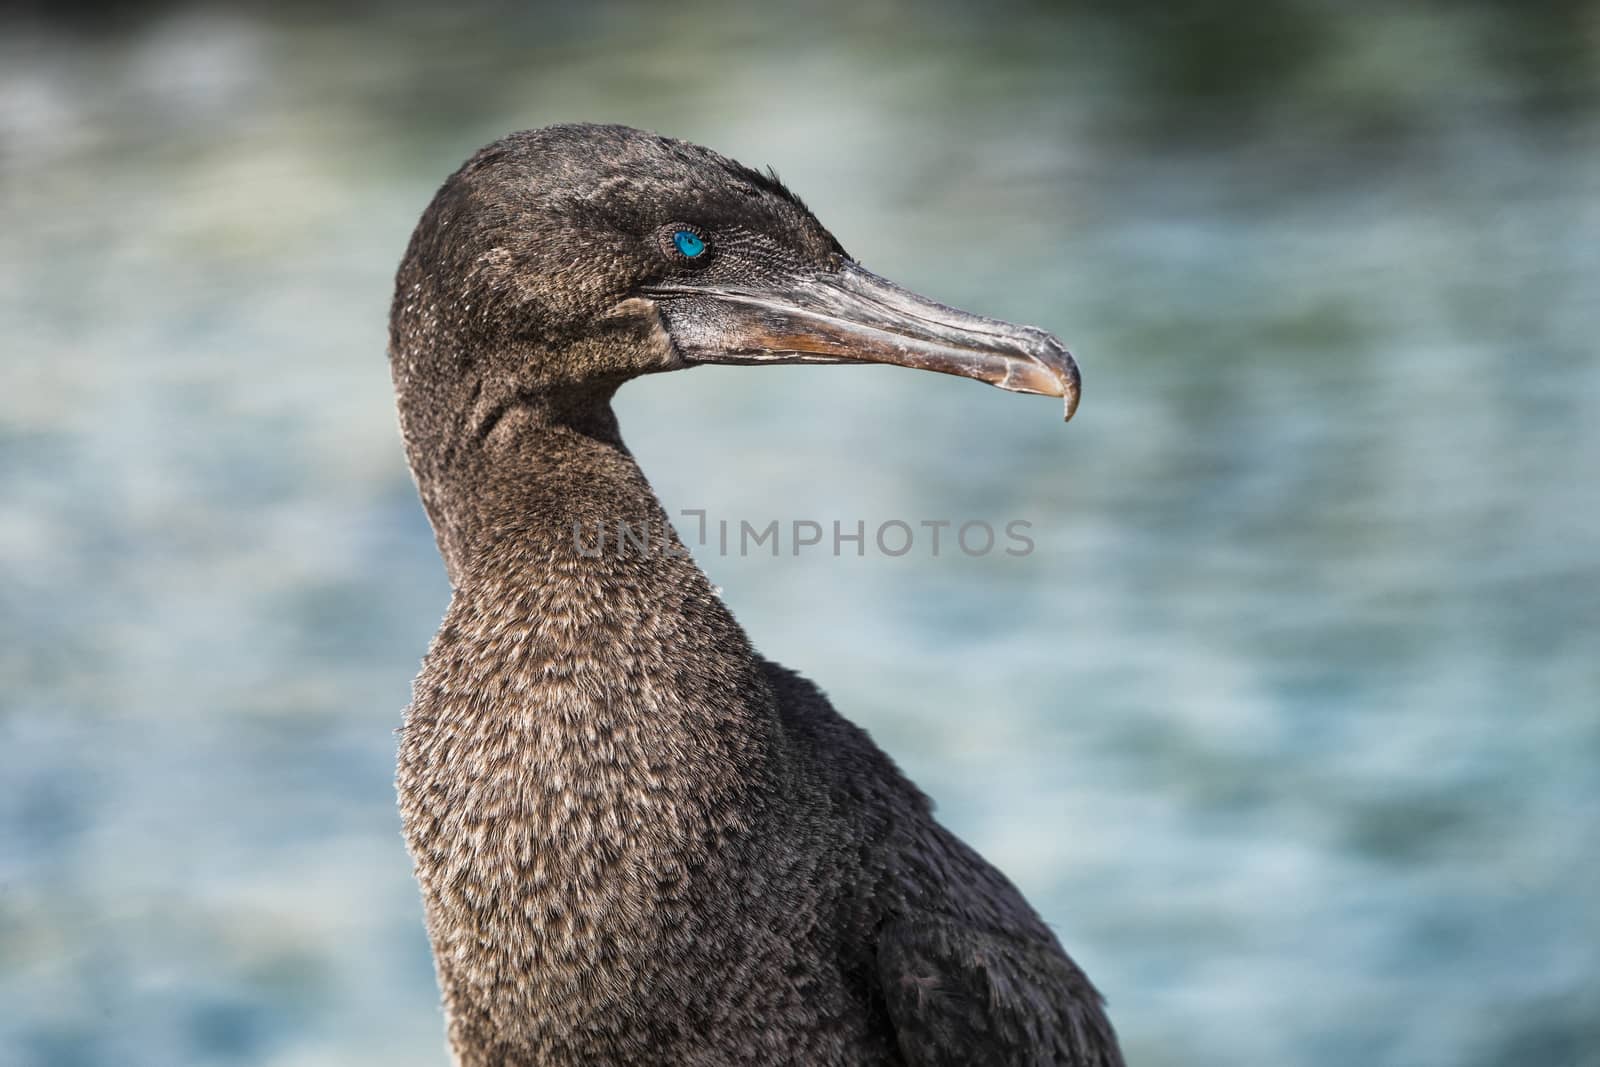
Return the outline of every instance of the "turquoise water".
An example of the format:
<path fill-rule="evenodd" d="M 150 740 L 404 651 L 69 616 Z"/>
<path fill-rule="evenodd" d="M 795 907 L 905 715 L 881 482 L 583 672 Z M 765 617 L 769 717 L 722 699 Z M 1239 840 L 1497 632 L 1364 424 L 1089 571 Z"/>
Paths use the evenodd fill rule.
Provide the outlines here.
<path fill-rule="evenodd" d="M 1600 1064 L 1600 178 L 1600 20 L 1585 6 L 1432 10 L 1268 4 L 1236 17 L 1128 13 L 848 4 L 806 15 L 599 5 L 568 13 L 405 14 L 363 24 L 302 9 L 116 7 L 106 20 L 0 24 L 0 774 L 0 1064 L 436 1064 L 446 1062 L 426 941 L 392 802 L 393 729 L 449 592 L 401 457 L 383 348 L 391 271 L 431 190 L 468 152 L 507 130 L 577 117 L 654 127 L 777 169 L 868 267 L 944 301 L 1055 330 L 1077 352 L 1086 383 L 1079 417 L 1063 427 L 1056 403 L 888 368 L 706 369 L 631 383 L 618 400 L 625 432 L 668 506 L 735 522 L 1030 521 L 1032 554 L 698 555 L 762 649 L 813 677 L 938 799 L 944 818 L 1016 879 L 1106 993 L 1133 1064 Z"/>

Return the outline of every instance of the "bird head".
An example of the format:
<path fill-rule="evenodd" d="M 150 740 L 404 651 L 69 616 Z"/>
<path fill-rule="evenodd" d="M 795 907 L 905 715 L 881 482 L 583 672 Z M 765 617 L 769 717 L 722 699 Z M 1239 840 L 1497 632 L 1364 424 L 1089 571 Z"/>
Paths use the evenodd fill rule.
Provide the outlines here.
<path fill-rule="evenodd" d="M 563 125 L 511 135 L 481 150 L 445 182 L 419 222 L 399 272 L 391 322 L 391 356 L 404 422 L 425 424 L 438 436 L 481 431 L 481 423 L 521 396 L 608 393 L 637 375 L 707 364 L 879 363 L 967 376 L 1009 390 L 1063 397 L 1068 419 L 1077 405 L 1079 376 L 1075 363 L 1060 342 L 1042 330 L 968 314 L 907 291 L 859 266 L 799 199 L 776 179 L 693 144 L 619 126 Z"/>

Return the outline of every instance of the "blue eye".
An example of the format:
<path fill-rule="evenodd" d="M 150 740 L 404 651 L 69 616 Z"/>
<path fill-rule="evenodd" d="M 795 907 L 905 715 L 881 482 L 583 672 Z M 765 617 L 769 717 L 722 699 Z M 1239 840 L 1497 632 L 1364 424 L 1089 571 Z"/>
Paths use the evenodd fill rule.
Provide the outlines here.
<path fill-rule="evenodd" d="M 696 233 L 687 229 L 679 229 L 673 235 L 673 242 L 678 251 L 687 258 L 696 258 L 705 253 L 707 247 L 706 242 Z"/>

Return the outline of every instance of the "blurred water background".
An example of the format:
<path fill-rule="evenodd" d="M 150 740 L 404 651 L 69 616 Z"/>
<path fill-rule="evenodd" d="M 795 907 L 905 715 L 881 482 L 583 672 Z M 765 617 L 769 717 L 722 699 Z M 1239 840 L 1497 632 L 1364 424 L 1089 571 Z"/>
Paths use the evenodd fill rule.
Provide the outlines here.
<path fill-rule="evenodd" d="M 431 191 L 471 150 L 509 130 L 574 119 L 626 122 L 685 137 L 779 171 L 863 263 L 949 303 L 1054 329 L 1078 352 L 1086 383 L 1080 417 L 1064 428 L 1055 403 L 889 368 L 710 369 L 634 382 L 618 399 L 625 432 L 670 509 L 705 508 L 712 518 L 1032 521 L 1033 555 L 699 556 L 761 648 L 813 677 L 938 799 L 944 818 L 1016 879 L 1106 993 L 1132 1064 L 1600 1064 L 1600 10 L 1592 4 L 961 5 L 865 2 L 808 7 L 595 3 L 557 7 L 24 5 L 0 17 L 0 1057 L 6 1066 L 445 1063 L 431 963 L 392 799 L 393 730 L 449 592 L 397 442 L 384 346 L 392 270 Z"/>

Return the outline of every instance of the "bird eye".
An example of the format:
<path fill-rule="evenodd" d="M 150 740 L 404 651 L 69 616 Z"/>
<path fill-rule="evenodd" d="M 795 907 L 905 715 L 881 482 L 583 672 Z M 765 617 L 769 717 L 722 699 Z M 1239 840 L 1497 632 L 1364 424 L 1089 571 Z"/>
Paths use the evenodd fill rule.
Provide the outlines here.
<path fill-rule="evenodd" d="M 672 235 L 672 241 L 677 251 L 687 258 L 692 259 L 701 257 L 707 251 L 707 242 L 698 234 L 692 230 L 684 228 L 679 228 Z"/>

